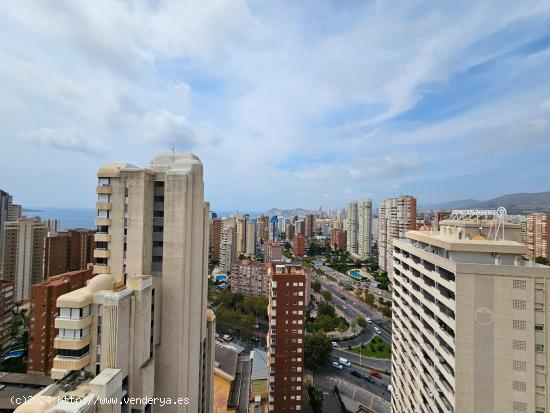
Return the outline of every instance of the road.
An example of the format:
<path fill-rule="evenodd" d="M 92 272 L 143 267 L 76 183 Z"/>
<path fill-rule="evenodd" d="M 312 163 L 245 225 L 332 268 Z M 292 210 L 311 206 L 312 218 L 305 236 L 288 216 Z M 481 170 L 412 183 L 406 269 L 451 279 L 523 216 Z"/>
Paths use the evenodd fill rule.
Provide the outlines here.
<path fill-rule="evenodd" d="M 313 274 L 313 278 L 317 280 L 321 283 L 322 290 L 327 290 L 331 292 L 332 296 L 332 303 L 340 309 L 349 320 L 359 317 L 367 317 L 371 318 L 372 322 L 381 328 L 381 333 L 377 334 L 386 341 L 391 343 L 391 330 L 385 318 L 378 312 L 367 305 L 352 294 L 342 289 L 336 283 L 329 281 L 323 277 Z M 353 346 L 357 346 L 370 340 L 375 333 L 369 325 L 360 336 L 354 339 L 340 343 L 342 347 Z M 322 266 L 321 268 L 330 268 Z"/>
<path fill-rule="evenodd" d="M 333 349 L 332 356 L 336 358 L 345 358 L 350 361 L 354 365 L 359 366 L 363 366 L 367 368 L 372 368 L 384 372 L 391 370 L 391 360 L 378 359 L 362 357 L 360 355 L 353 353 L 340 349 Z"/>
<path fill-rule="evenodd" d="M 349 374 L 351 369 L 335 372 L 333 369 L 319 372 L 315 377 L 315 386 L 323 391 L 325 396 L 325 401 L 323 407 L 323 412 L 328 413 L 335 413 L 341 411 L 340 407 L 332 393 L 334 386 L 337 385 L 341 394 L 346 396 L 370 408 L 374 411 L 380 413 L 390 413 L 391 410 L 389 402 L 390 397 L 389 393 L 384 386 L 379 383 L 373 384 L 357 378 Z"/>

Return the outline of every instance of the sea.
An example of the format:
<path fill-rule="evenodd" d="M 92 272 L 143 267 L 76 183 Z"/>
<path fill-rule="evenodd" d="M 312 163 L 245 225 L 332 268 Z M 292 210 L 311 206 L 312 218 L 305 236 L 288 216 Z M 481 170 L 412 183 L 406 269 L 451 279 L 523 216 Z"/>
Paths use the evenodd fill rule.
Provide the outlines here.
<path fill-rule="evenodd" d="M 24 208 L 23 215 L 30 217 L 35 216 L 39 216 L 42 220 L 53 219 L 58 219 L 60 224 L 60 229 L 72 229 L 76 228 L 91 229 L 95 229 L 95 219 L 98 212 L 92 208 L 75 208 L 53 207 L 30 207 L 28 208 Z M 227 217 L 237 212 L 235 211 L 215 211 L 219 217 Z M 246 213 L 250 214 L 251 218 L 255 218 L 260 215 L 260 212 L 238 212 L 241 216 Z"/>
<path fill-rule="evenodd" d="M 58 219 L 59 221 L 60 229 L 72 229 L 76 228 L 91 229 L 95 229 L 95 218 L 97 214 L 96 210 L 92 208 L 74 208 L 52 207 L 31 207 L 23 209 L 23 215 L 30 217 L 39 216 L 42 220 L 51 219 Z"/>

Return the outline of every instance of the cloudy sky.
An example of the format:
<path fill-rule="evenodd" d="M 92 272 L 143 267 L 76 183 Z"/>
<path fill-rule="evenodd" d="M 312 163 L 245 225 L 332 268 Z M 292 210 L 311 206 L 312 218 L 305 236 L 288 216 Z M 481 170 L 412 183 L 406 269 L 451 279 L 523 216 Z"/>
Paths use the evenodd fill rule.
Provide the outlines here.
<path fill-rule="evenodd" d="M 144 166 L 157 153 L 169 150 L 173 142 L 177 151 L 193 151 L 205 164 L 206 192 L 213 209 L 263 210 L 272 207 L 340 207 L 352 199 L 371 197 L 377 200 L 405 193 L 416 195 L 422 204 L 465 198 L 486 199 L 506 193 L 550 190 L 550 0 L 444 2 L 422 1 L 282 1 L 200 0 L 196 1 L 110 0 L 4 0 L 0 12 L 0 187 L 14 194 L 17 201 L 29 206 L 94 207 L 97 168 L 104 163 L 120 160 Z"/>

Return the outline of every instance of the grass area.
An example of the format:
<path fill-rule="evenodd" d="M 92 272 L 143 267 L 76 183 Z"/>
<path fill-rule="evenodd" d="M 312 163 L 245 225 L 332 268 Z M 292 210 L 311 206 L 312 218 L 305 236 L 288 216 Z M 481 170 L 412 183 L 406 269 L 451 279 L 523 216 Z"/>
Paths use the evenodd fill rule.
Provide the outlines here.
<path fill-rule="evenodd" d="M 364 357 L 368 357 L 384 359 L 389 359 L 391 355 L 391 346 L 385 341 L 378 336 L 374 336 L 371 341 L 366 344 L 364 344 L 360 347 L 353 347 L 350 351 L 356 354 L 360 354 Z"/>

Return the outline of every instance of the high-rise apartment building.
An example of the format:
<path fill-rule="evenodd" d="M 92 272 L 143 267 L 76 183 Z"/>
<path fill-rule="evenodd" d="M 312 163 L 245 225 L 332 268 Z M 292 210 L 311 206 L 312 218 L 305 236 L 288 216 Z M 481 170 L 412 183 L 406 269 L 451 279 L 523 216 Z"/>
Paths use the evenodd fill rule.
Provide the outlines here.
<path fill-rule="evenodd" d="M 247 224 L 249 220 L 249 216 L 245 215 L 236 219 L 236 247 L 237 255 L 244 254 L 246 253 L 246 248 L 247 228 Z"/>
<path fill-rule="evenodd" d="M 297 257 L 303 257 L 305 253 L 305 237 L 299 234 L 294 237 L 293 244 L 293 255 Z"/>
<path fill-rule="evenodd" d="M 315 220 L 315 214 L 307 214 L 304 218 L 304 222 L 305 226 L 304 231 L 305 229 L 305 236 L 308 240 L 309 239 L 313 238 L 314 234 Z"/>
<path fill-rule="evenodd" d="M 344 251 L 346 248 L 346 232 L 339 229 L 333 228 L 331 232 L 331 247 L 336 250 Z"/>
<path fill-rule="evenodd" d="M 256 220 L 250 220 L 247 222 L 246 237 L 246 248 L 245 252 L 247 256 L 252 256 L 256 255 L 257 251 L 257 235 Z"/>
<path fill-rule="evenodd" d="M 306 234 L 305 227 L 305 221 L 303 220 L 297 220 L 295 223 L 295 234 L 305 235 Z"/>
<path fill-rule="evenodd" d="M 94 259 L 93 256 L 95 247 L 94 236 L 94 232 L 87 230 L 67 230 L 69 231 L 58 232 L 54 234 L 49 234 L 45 240 L 44 269 L 44 278 L 46 279 L 55 275 L 86 268 L 89 263 L 93 263 Z"/>
<path fill-rule="evenodd" d="M 3 354 L 8 351 L 12 342 L 12 325 L 14 302 L 14 297 L 15 281 L 0 280 L 0 354 Z"/>
<path fill-rule="evenodd" d="M 537 213 L 535 214 L 531 214 L 527 216 L 526 229 L 526 234 L 527 254 L 529 258 L 534 259 L 538 257 L 542 257 L 550 261 L 550 214 L 546 213 Z"/>
<path fill-rule="evenodd" d="M 358 201 L 353 201 L 348 204 L 347 210 L 346 231 L 347 241 L 346 239 L 346 245 L 347 251 L 351 254 L 358 255 L 358 236 L 359 228 Z"/>
<path fill-rule="evenodd" d="M 240 260 L 234 264 L 231 272 L 230 281 L 231 290 L 233 293 L 237 293 L 249 296 L 267 296 L 269 291 L 267 264 L 245 260 Z"/>
<path fill-rule="evenodd" d="M 203 168 L 199 159 L 192 154 L 168 153 L 155 157 L 147 169 L 128 164 L 110 164 L 98 169 L 99 182 L 96 224 L 97 228 L 94 272 L 111 274 L 116 283 L 130 282 L 143 274 L 152 274 L 152 279 L 137 282 L 149 283 L 155 310 L 153 321 L 155 327 L 154 358 L 155 370 L 162 373 L 154 375 L 154 396 L 175 399 L 189 397 L 190 405 L 164 406 L 163 411 L 178 412 L 210 412 L 212 404 L 213 354 L 213 318 L 207 316 L 207 290 L 208 228 L 209 206 L 204 200 Z M 149 335 L 142 334 L 144 342 L 140 345 L 148 349 L 143 354 L 149 354 Z M 147 363 L 146 358 L 135 362 Z"/>
<path fill-rule="evenodd" d="M 261 215 L 256 219 L 257 223 L 257 235 L 258 239 L 262 244 L 266 243 L 269 239 L 269 217 L 264 215 Z"/>
<path fill-rule="evenodd" d="M 210 243 L 211 257 L 212 261 L 217 262 L 221 261 L 220 260 L 221 230 L 222 232 L 223 223 L 222 219 L 218 218 L 212 218 L 210 225 Z"/>
<path fill-rule="evenodd" d="M 266 263 L 274 261 L 281 261 L 283 257 L 282 254 L 282 247 L 279 243 L 271 241 L 267 241 L 269 242 L 265 245 L 265 251 L 264 249 L 265 255 L 264 260 Z"/>
<path fill-rule="evenodd" d="M 10 222 L 15 221 L 21 216 L 22 207 L 19 205 L 13 204 L 12 196 L 8 193 L 0 189 L 0 275 L 2 274 L 4 253 L 3 255 L 4 243 L 4 227 L 6 222 Z"/>
<path fill-rule="evenodd" d="M 269 268 L 270 288 L 268 313 L 269 317 L 268 350 L 269 394 L 269 411 L 277 412 L 298 411 L 304 410 L 302 396 L 303 392 L 304 362 L 304 338 L 306 299 L 306 286 L 307 282 L 305 271 L 300 265 L 282 264 L 272 263 Z"/>
<path fill-rule="evenodd" d="M 230 272 L 234 262 L 237 260 L 237 239 L 236 222 L 232 217 L 223 221 L 221 232 L 220 251 L 220 270 L 223 272 Z"/>
<path fill-rule="evenodd" d="M 405 195 L 400 197 L 386 200 L 380 203 L 378 223 L 379 230 L 378 243 L 379 267 L 383 270 L 387 271 L 391 279 L 391 270 L 393 243 L 394 239 L 404 238 L 407 231 L 416 229 L 416 198 Z"/>
<path fill-rule="evenodd" d="M 4 246 L 3 279 L 15 281 L 15 301 L 17 302 L 30 300 L 31 286 L 43 280 L 44 245 L 47 232 L 47 227 L 38 217 L 32 218 L 21 217 L 13 222 L 7 222 L 4 227 Z"/>
<path fill-rule="evenodd" d="M 487 220 L 441 220 L 439 231 L 408 231 L 405 239 L 393 239 L 393 258 L 392 375 L 392 411 L 396 413 L 429 412 L 483 413 L 544 412 L 549 410 L 548 390 L 549 340 L 550 267 L 538 266 L 522 259 L 527 249 L 521 242 L 521 226 L 514 224 L 504 224 L 503 236 L 495 237 L 495 229 Z"/>
<path fill-rule="evenodd" d="M 30 304 L 30 317 L 29 340 L 27 373 L 31 374 L 44 375 L 49 375 L 53 364 L 53 360 L 57 353 L 55 346 L 55 340 L 57 333 L 55 326 L 55 320 L 58 315 L 58 309 L 56 305 L 57 299 L 62 295 L 85 286 L 87 281 L 93 277 L 91 269 L 84 269 L 54 276 L 43 282 L 32 286 L 32 290 Z"/>
<path fill-rule="evenodd" d="M 275 242 L 278 240 L 278 232 L 279 234 L 278 227 L 278 222 L 279 220 L 277 216 L 272 216 L 270 219 L 270 227 L 269 240 Z"/>
<path fill-rule="evenodd" d="M 372 249 L 373 239 L 372 241 L 373 225 L 372 200 L 369 199 L 358 202 L 358 227 L 357 225 L 358 232 L 357 236 L 358 252 L 357 250 L 358 256 L 362 259 L 366 259 L 370 257 L 372 253 Z"/>
<path fill-rule="evenodd" d="M 288 240 L 293 240 L 295 233 L 295 223 L 291 222 L 286 226 L 285 233 L 285 239 Z"/>

